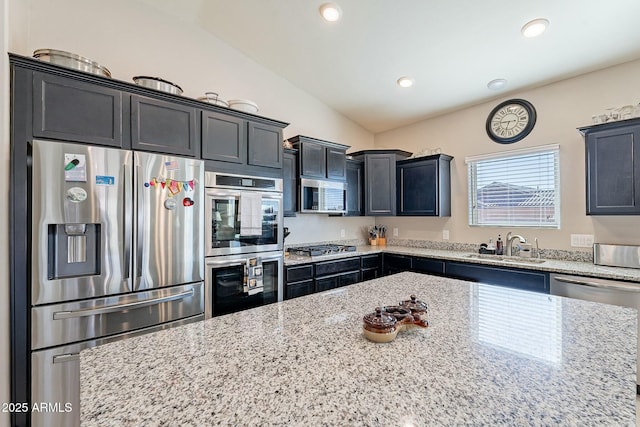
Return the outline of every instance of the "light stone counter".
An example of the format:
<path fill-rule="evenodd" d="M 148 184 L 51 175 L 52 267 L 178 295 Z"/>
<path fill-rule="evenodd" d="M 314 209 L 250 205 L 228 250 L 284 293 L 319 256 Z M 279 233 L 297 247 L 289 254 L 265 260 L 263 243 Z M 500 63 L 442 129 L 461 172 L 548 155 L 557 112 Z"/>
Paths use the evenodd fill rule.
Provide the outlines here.
<path fill-rule="evenodd" d="M 597 426 L 635 426 L 636 310 L 408 272 L 357 284 L 84 350 L 81 354 L 81 417 L 83 426 L 320 426 L 394 426 L 465 425 L 545 426 L 554 425 Z M 392 305 L 414 293 L 429 304 L 429 328 L 401 332 L 393 342 L 378 345 L 365 339 L 361 333 L 362 316 L 380 305 Z"/>
<path fill-rule="evenodd" d="M 346 252 L 328 255 L 310 257 L 304 256 L 290 255 L 285 258 L 285 265 L 292 265 L 329 260 L 380 252 L 418 256 L 436 259 L 497 266 L 517 268 L 594 277 L 607 279 L 622 280 L 640 282 L 640 269 L 603 266 L 596 265 L 592 263 L 551 259 L 546 259 L 541 263 L 527 262 L 527 258 L 510 257 L 509 261 L 505 261 L 496 256 L 487 255 L 476 259 L 477 253 L 458 251 L 399 246 L 387 246 L 381 247 L 364 245 L 357 247 L 355 252 Z"/>

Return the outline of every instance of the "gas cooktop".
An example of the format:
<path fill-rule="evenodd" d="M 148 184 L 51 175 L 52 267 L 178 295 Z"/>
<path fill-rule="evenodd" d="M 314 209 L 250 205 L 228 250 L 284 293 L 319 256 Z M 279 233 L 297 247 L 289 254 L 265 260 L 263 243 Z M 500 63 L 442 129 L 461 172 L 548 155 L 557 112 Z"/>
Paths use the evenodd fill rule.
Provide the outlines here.
<path fill-rule="evenodd" d="M 356 247 L 349 245 L 313 245 L 311 246 L 295 247 L 289 248 L 289 253 L 296 255 L 309 256 L 314 256 L 330 254 L 344 252 L 352 252 L 356 251 Z"/>

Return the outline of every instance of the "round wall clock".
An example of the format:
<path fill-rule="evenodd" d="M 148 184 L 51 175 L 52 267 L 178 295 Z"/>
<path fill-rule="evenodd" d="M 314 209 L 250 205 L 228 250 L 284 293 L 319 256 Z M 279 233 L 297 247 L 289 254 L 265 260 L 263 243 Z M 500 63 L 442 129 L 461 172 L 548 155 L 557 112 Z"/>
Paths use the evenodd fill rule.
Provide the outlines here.
<path fill-rule="evenodd" d="M 494 108 L 490 113 L 486 122 L 486 130 L 488 135 L 493 141 L 504 144 L 509 144 L 519 141 L 528 135 L 532 130 L 536 121 L 536 111 L 533 105 L 528 101 L 521 99 L 512 99 L 501 103 Z"/>

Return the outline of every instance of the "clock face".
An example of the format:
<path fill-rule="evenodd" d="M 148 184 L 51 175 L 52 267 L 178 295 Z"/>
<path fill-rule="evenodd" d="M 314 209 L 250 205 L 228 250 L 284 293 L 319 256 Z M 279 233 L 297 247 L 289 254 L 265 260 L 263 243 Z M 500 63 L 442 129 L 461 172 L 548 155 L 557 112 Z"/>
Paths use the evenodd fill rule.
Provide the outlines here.
<path fill-rule="evenodd" d="M 533 128 L 536 118 L 536 114 L 535 110 L 531 104 L 524 100 L 510 100 L 502 103 L 492 110 L 487 120 L 486 129 L 489 137 L 495 141 L 501 143 L 512 143 L 520 140 L 529 134 Z"/>

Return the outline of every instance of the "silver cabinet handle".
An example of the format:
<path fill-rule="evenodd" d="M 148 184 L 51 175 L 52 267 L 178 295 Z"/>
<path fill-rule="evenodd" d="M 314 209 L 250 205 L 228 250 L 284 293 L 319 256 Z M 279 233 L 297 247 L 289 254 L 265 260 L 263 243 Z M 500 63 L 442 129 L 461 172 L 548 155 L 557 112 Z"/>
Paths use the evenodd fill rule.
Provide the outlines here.
<path fill-rule="evenodd" d="M 106 305 L 93 308 L 79 310 L 54 312 L 53 319 L 56 320 L 105 314 L 155 305 L 165 302 L 177 300 L 186 298 L 194 294 L 194 290 L 190 288 L 190 290 L 167 296 L 140 301 L 122 304 Z"/>
<path fill-rule="evenodd" d="M 131 193 L 132 180 L 131 176 L 132 172 L 129 165 L 125 164 L 121 169 L 123 177 L 122 181 L 124 184 L 124 200 L 123 219 L 123 230 L 124 234 L 123 238 L 124 246 L 124 271 L 126 280 L 131 278 L 131 251 L 132 229 L 132 211 L 131 200 L 133 200 Z M 133 284 L 131 280 L 128 280 L 130 290 L 133 290 Z"/>
<path fill-rule="evenodd" d="M 631 292 L 640 292 L 640 285 L 627 284 L 620 282 L 610 283 L 606 282 L 594 281 L 588 279 L 580 278 L 575 278 L 564 276 L 555 276 L 554 280 L 561 282 L 586 286 L 598 288 L 615 290 Z"/>
<path fill-rule="evenodd" d="M 71 353 L 67 354 L 57 355 L 53 357 L 53 364 L 64 363 L 76 361 L 80 360 L 80 354 L 78 353 Z"/>

